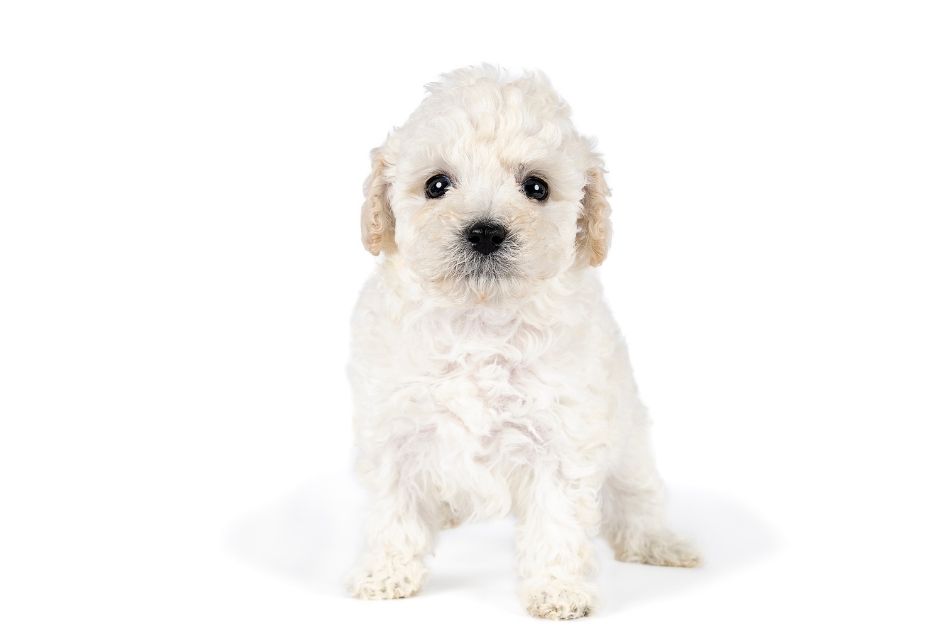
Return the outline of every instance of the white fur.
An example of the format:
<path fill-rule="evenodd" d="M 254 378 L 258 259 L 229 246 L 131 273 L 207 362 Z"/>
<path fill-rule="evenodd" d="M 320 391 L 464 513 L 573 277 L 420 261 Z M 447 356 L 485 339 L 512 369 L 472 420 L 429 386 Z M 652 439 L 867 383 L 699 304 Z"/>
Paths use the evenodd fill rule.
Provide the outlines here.
<path fill-rule="evenodd" d="M 600 158 L 570 124 L 568 108 L 540 73 L 514 78 L 493 67 L 460 69 L 443 77 L 409 120 L 374 151 L 362 219 L 365 248 L 382 256 L 355 309 L 351 366 L 358 473 L 373 495 L 364 557 L 349 579 L 350 592 L 362 598 L 403 598 L 419 591 L 425 578 L 424 557 L 432 550 L 437 529 L 513 513 L 518 519 L 517 546 L 524 604 L 533 616 L 572 619 L 588 614 L 594 605 L 592 536 L 602 530 L 619 560 L 692 567 L 700 561 L 696 552 L 666 529 L 662 511 L 662 488 L 650 451 L 646 411 L 638 396 L 622 335 L 605 305 L 594 265 L 603 262 L 610 236 L 608 194 Z M 462 228 L 482 216 L 508 224 L 516 246 L 497 268 L 473 274 Z M 523 196 L 521 179 L 537 172 L 550 184 L 551 196 L 542 203 Z M 439 172 L 450 174 L 455 185 L 440 199 L 426 199 L 423 183 Z"/>

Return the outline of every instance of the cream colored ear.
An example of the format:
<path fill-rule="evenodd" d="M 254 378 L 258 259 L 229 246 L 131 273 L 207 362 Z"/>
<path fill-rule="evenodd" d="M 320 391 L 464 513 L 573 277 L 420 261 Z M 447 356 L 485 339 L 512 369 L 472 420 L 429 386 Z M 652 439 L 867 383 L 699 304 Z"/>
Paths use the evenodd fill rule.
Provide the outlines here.
<path fill-rule="evenodd" d="M 371 151 L 372 169 L 364 184 L 364 192 L 365 198 L 362 208 L 361 224 L 362 240 L 365 249 L 375 256 L 379 255 L 382 251 L 389 252 L 394 249 L 394 235 L 395 223 L 388 196 L 388 183 L 386 179 L 385 170 L 390 165 L 385 161 L 383 148 L 376 148 Z"/>
<path fill-rule="evenodd" d="M 609 247 L 611 238 L 610 205 L 607 198 L 610 192 L 605 180 L 603 167 L 598 165 L 590 168 L 586 175 L 585 181 L 582 213 L 578 220 L 577 245 L 578 252 L 584 256 L 590 266 L 600 266 L 606 257 Z"/>

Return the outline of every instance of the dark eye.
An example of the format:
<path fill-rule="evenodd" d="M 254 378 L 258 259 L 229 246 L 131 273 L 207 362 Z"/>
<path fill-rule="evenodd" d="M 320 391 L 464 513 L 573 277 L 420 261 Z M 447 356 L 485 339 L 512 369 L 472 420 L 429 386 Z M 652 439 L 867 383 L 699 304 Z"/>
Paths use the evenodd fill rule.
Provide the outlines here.
<path fill-rule="evenodd" d="M 545 200 L 549 194 L 549 188 L 547 183 L 539 177 L 531 176 L 524 180 L 522 187 L 523 193 L 528 197 L 540 201 Z"/>
<path fill-rule="evenodd" d="M 452 183 L 448 176 L 443 174 L 438 174 L 428 179 L 425 185 L 425 194 L 427 198 L 438 198 L 444 195 L 448 189 L 452 186 Z"/>

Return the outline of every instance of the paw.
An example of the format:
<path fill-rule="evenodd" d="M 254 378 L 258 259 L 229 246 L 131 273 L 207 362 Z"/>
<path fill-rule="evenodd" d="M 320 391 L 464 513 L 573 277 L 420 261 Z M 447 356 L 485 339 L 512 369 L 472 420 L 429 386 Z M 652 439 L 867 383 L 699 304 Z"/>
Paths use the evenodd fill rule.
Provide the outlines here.
<path fill-rule="evenodd" d="M 462 523 L 463 519 L 450 503 L 443 502 L 440 506 L 439 513 L 440 529 L 450 529 L 458 527 Z"/>
<path fill-rule="evenodd" d="M 595 599 L 593 588 L 589 584 L 579 581 L 570 582 L 554 579 L 532 580 L 526 583 L 523 593 L 526 608 L 529 614 L 535 617 L 547 619 L 564 620 L 575 619 L 589 615 L 594 607 Z"/>
<path fill-rule="evenodd" d="M 671 567 L 683 567 L 690 568 L 699 566 L 702 561 L 700 554 L 690 543 L 671 532 L 665 531 L 651 532 L 636 537 L 615 547 L 615 558 L 619 561 Z"/>
<path fill-rule="evenodd" d="M 375 600 L 405 598 L 415 594 L 420 590 L 427 571 L 422 562 L 416 558 L 406 560 L 391 555 L 367 560 L 351 573 L 347 581 L 348 591 L 357 598 Z"/>

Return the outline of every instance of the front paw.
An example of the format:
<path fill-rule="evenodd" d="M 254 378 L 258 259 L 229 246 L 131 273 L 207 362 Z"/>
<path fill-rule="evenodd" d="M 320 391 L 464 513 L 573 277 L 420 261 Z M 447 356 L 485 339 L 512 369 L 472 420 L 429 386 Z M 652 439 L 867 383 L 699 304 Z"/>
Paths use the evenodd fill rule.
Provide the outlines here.
<path fill-rule="evenodd" d="M 565 581 L 553 578 L 546 579 L 532 579 L 527 581 L 523 590 L 523 595 L 526 608 L 529 614 L 535 617 L 548 619 L 563 620 L 575 619 L 589 615 L 594 607 L 596 600 L 593 587 L 585 581 Z"/>
<path fill-rule="evenodd" d="M 390 555 L 365 559 L 349 576 L 347 582 L 348 591 L 357 598 L 375 600 L 405 598 L 416 594 L 422 586 L 426 573 L 426 569 L 421 561 L 415 558 L 407 559 Z"/>

